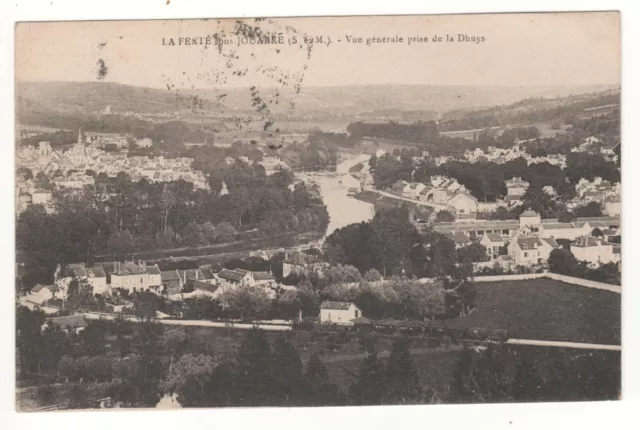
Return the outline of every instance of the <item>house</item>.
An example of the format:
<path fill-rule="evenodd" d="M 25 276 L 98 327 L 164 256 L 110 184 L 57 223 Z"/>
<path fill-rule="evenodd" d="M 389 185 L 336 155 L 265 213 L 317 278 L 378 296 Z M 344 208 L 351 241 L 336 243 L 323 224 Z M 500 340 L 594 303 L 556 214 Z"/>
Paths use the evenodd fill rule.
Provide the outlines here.
<path fill-rule="evenodd" d="M 255 285 L 266 286 L 275 286 L 276 282 L 275 283 L 275 278 L 271 273 L 262 271 L 258 271 L 260 272 L 253 272 L 253 277 L 254 283 Z"/>
<path fill-rule="evenodd" d="M 242 285 L 253 285 L 253 278 L 251 272 L 241 269 L 236 269 L 232 270 L 226 269 L 222 269 L 217 275 L 218 280 L 224 283 L 228 283 Z"/>
<path fill-rule="evenodd" d="M 470 238 L 468 236 L 461 232 L 454 232 L 447 235 L 454 243 L 456 249 L 466 246 L 470 245 L 472 242 Z"/>
<path fill-rule="evenodd" d="M 619 217 L 621 214 L 621 201 L 619 197 L 614 197 L 606 199 L 605 204 L 605 208 L 604 208 L 607 215 L 611 216 L 615 216 Z"/>
<path fill-rule="evenodd" d="M 54 298 L 56 293 L 59 289 L 54 285 L 44 285 L 38 284 L 30 290 L 28 294 L 19 298 L 20 305 L 24 306 L 32 310 L 39 310 L 45 307 L 48 301 Z"/>
<path fill-rule="evenodd" d="M 457 193 L 447 201 L 447 206 L 454 209 L 456 213 L 473 213 L 477 212 L 477 206 L 478 202 L 476 198 L 466 192 Z"/>
<path fill-rule="evenodd" d="M 562 247 L 554 238 L 541 238 L 542 245 L 539 249 L 540 254 L 540 258 L 547 261 L 551 253 L 554 249 L 558 249 Z"/>
<path fill-rule="evenodd" d="M 428 187 L 425 184 L 421 183 L 409 183 L 409 184 L 408 188 L 405 188 L 405 192 L 403 194 L 404 197 L 412 199 L 419 199 L 420 195 L 420 193 Z"/>
<path fill-rule="evenodd" d="M 404 195 L 409 193 L 409 183 L 403 180 L 399 180 L 393 184 L 390 190 L 391 192 L 395 194 L 404 196 Z"/>
<path fill-rule="evenodd" d="M 150 287 L 157 287 L 155 288 L 162 286 L 162 277 L 161 272 L 157 264 L 150 266 L 146 266 L 146 272 L 148 273 L 149 277 L 149 283 Z"/>
<path fill-rule="evenodd" d="M 530 236 L 526 237 L 516 237 L 512 239 L 507 248 L 508 250 L 508 255 L 512 257 L 516 265 L 529 266 L 541 263 L 543 259 L 540 254 L 540 249 L 543 245 L 541 239 L 536 236 Z"/>
<path fill-rule="evenodd" d="M 161 282 L 165 292 L 169 294 L 176 294 L 180 292 L 183 288 L 183 284 L 177 270 L 170 271 L 161 271 Z"/>
<path fill-rule="evenodd" d="M 49 324 L 54 324 L 59 326 L 62 330 L 67 332 L 74 331 L 78 333 L 88 326 L 88 322 L 84 316 L 85 315 L 71 315 L 67 316 L 53 317 L 48 319 Z"/>
<path fill-rule="evenodd" d="M 438 187 L 432 188 L 426 188 L 422 191 L 425 191 L 425 194 L 420 194 L 419 198 L 420 200 L 437 204 L 446 204 L 451 197 L 451 195 L 446 189 Z"/>
<path fill-rule="evenodd" d="M 194 289 L 193 294 L 194 296 L 214 298 L 218 298 L 217 297 L 221 291 L 220 286 L 212 284 L 211 283 L 197 280 L 192 280 L 191 283 Z"/>
<path fill-rule="evenodd" d="M 120 263 L 116 261 L 116 269 L 111 275 L 111 282 L 112 288 L 119 288 L 124 289 L 130 292 L 149 291 L 151 286 L 149 273 L 147 273 L 146 266 L 141 262 L 136 263 L 132 262 Z"/>
<path fill-rule="evenodd" d="M 69 275 L 77 279 L 81 279 L 86 280 L 89 285 L 93 288 L 93 294 L 99 294 L 103 295 L 109 293 L 109 289 L 106 272 L 102 266 L 96 266 L 87 268 L 84 263 L 76 263 L 67 265 L 67 271 Z"/>
<path fill-rule="evenodd" d="M 182 285 L 186 285 L 189 280 L 203 280 L 204 276 L 200 269 L 189 269 L 185 270 L 179 270 L 177 271 L 182 283 Z"/>
<path fill-rule="evenodd" d="M 42 190 L 35 190 L 31 195 L 32 199 L 31 203 L 35 205 L 35 204 L 39 204 L 45 206 L 49 204 L 52 199 L 52 193 L 48 191 Z"/>
<path fill-rule="evenodd" d="M 500 255 L 500 249 L 505 246 L 505 241 L 502 236 L 496 233 L 488 233 L 483 235 L 479 243 L 485 247 L 488 255 L 492 260 L 498 259 Z"/>
<path fill-rule="evenodd" d="M 340 302 L 324 301 L 320 306 L 320 323 L 329 323 L 349 325 L 353 323 L 351 321 L 362 316 L 361 310 L 352 302 Z"/>
<path fill-rule="evenodd" d="M 303 273 L 308 271 L 321 272 L 328 264 L 320 260 L 318 256 L 301 253 L 296 253 L 291 255 L 285 254 L 285 258 L 283 262 L 283 277 L 285 278 L 294 273 Z"/>
<path fill-rule="evenodd" d="M 585 261 L 596 264 L 602 264 L 609 263 L 614 261 L 614 254 L 613 245 L 601 239 L 591 236 L 581 236 L 573 243 L 572 243 L 570 248 L 572 253 L 578 260 Z"/>
<path fill-rule="evenodd" d="M 515 196 L 520 197 L 524 195 L 529 186 L 529 182 L 525 181 L 518 177 L 512 177 L 514 178 L 504 181 L 507 188 L 507 196 Z"/>
<path fill-rule="evenodd" d="M 530 210 L 526 210 L 520 215 L 519 220 L 520 230 L 527 231 L 534 234 L 538 233 L 540 231 L 541 221 L 541 216 L 537 212 Z"/>

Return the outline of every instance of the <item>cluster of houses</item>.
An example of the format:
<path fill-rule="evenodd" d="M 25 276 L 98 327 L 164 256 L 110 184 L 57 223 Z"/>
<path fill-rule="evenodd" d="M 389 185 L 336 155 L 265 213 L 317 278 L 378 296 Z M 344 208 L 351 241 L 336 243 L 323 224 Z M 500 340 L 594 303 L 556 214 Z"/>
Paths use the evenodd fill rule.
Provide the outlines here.
<path fill-rule="evenodd" d="M 527 161 L 528 164 L 544 163 L 545 162 L 552 165 L 556 165 L 562 168 L 566 167 L 566 156 L 561 154 L 551 154 L 541 157 L 533 157 L 525 151 L 521 149 L 520 144 L 524 142 L 517 142 L 512 148 L 497 148 L 490 145 L 486 151 L 480 148 L 472 150 L 467 150 L 463 156 L 463 161 L 474 163 L 481 161 L 487 161 L 499 164 L 503 164 L 521 158 Z"/>
<path fill-rule="evenodd" d="M 620 217 L 599 217 L 579 218 L 571 222 L 562 222 L 557 219 L 542 219 L 538 213 L 528 210 L 521 214 L 518 220 L 481 220 L 464 223 L 455 222 L 447 223 L 433 223 L 434 230 L 451 238 L 457 248 L 464 247 L 476 242 L 485 247 L 488 261 L 487 266 L 498 263 L 505 268 L 512 268 L 516 266 L 533 266 L 546 263 L 552 250 L 563 247 L 558 241 L 568 243 L 571 251 L 577 259 L 595 265 L 620 262 L 620 245 L 612 242 L 621 236 Z M 598 229 L 597 238 L 592 234 Z"/>
<path fill-rule="evenodd" d="M 603 209 L 605 213 L 611 216 L 620 216 L 621 210 L 621 184 L 617 183 L 613 184 L 608 181 L 605 181 L 598 177 L 591 181 L 582 178 L 575 187 L 577 195 L 575 199 L 572 203 L 575 205 L 579 205 L 591 202 L 597 202 Z"/>
<path fill-rule="evenodd" d="M 128 262 L 98 263 L 90 267 L 82 263 L 68 265 L 63 272 L 59 267 L 55 276 L 55 284 L 46 286 L 38 285 L 20 299 L 21 304 L 31 308 L 37 307 L 46 311 L 48 309 L 53 313 L 60 309 L 49 305 L 52 299 L 64 300 L 67 295 L 67 289 L 71 279 L 81 280 L 91 286 L 93 295 L 100 295 L 104 297 L 114 297 L 124 290 L 128 293 L 149 292 L 165 295 L 174 300 L 181 300 L 194 297 L 202 297 L 217 298 L 222 292 L 239 286 L 258 287 L 263 289 L 269 297 L 275 298 L 278 293 L 293 288 L 289 286 L 278 283 L 272 273 L 263 271 L 251 271 L 238 268 L 234 269 L 222 269 L 218 273 L 207 267 L 195 269 L 162 271 L 157 264 L 149 265 L 142 261 L 132 261 Z M 283 269 L 287 276 L 293 273 L 299 273 L 307 269 L 320 270 L 327 263 L 322 263 L 314 256 L 305 257 L 297 254 L 285 259 Z"/>
<path fill-rule="evenodd" d="M 598 153 L 602 155 L 607 161 L 616 162 L 617 158 L 616 150 L 617 150 L 620 143 L 612 144 L 606 144 L 596 137 L 592 136 L 585 138 L 583 143 L 571 149 L 572 152 L 581 152 Z"/>
<path fill-rule="evenodd" d="M 51 188 L 60 189 L 83 189 L 87 186 L 95 186 L 95 174 L 104 173 L 111 177 L 116 177 L 119 172 L 126 172 L 136 182 L 144 178 L 153 183 L 183 180 L 191 183 L 197 188 L 206 189 L 208 185 L 205 174 L 190 167 L 194 159 L 183 157 L 177 158 L 129 156 L 124 152 L 106 152 L 100 148 L 113 144 L 120 148 L 128 142 L 125 136 L 107 133 L 84 133 L 84 140 L 80 131 L 77 143 L 65 152 L 53 150 L 49 142 L 40 142 L 38 148 L 30 147 L 22 147 L 16 154 L 16 166 L 29 169 L 34 177 L 41 172 L 51 178 Z M 20 178 L 16 179 L 16 204 L 18 212 L 22 212 L 31 204 L 47 204 L 51 199 L 51 191 L 38 188 L 32 178 Z M 137 141 L 136 146 L 149 147 L 154 143 L 149 139 L 144 138 Z M 94 172 L 89 175 L 87 171 Z"/>
<path fill-rule="evenodd" d="M 429 184 L 418 182 L 409 182 L 400 180 L 393 184 L 390 191 L 395 194 L 405 198 L 416 200 L 442 206 L 446 208 L 460 218 L 474 214 L 474 218 L 478 208 L 478 200 L 470 194 L 467 189 L 456 180 L 440 176 L 433 176 Z"/>

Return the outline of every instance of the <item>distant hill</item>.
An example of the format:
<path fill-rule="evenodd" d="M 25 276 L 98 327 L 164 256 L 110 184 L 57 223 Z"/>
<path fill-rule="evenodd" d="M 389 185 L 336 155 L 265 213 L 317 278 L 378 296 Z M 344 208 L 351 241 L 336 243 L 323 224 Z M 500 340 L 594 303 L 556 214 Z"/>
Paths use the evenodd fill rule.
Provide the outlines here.
<path fill-rule="evenodd" d="M 278 119 L 344 119 L 349 121 L 360 118 L 381 119 L 388 117 L 396 117 L 401 120 L 432 119 L 435 115 L 452 110 L 461 110 L 511 104 L 524 99 L 544 97 L 564 97 L 569 95 L 607 90 L 613 87 L 604 85 L 560 87 L 474 87 L 452 86 L 376 85 L 371 86 L 321 87 L 305 87 L 298 93 L 288 88 L 270 88 L 258 89 L 260 98 L 266 103 L 271 114 Z M 18 118 L 36 113 L 47 114 L 92 114 L 100 112 L 109 106 L 113 113 L 124 112 L 150 113 L 181 112 L 188 114 L 190 110 L 222 114 L 240 114 L 255 113 L 249 88 L 220 89 L 192 89 L 184 90 L 137 87 L 113 83 L 97 82 L 19 82 L 16 88 L 16 107 Z"/>

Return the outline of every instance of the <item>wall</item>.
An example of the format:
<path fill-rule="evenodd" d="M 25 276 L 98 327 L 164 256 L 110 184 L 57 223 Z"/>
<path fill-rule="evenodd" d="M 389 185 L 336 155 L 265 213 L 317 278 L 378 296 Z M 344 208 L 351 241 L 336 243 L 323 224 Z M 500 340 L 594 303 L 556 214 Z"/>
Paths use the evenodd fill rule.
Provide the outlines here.
<path fill-rule="evenodd" d="M 490 282 L 507 281 L 526 280 L 544 278 L 552 279 L 558 281 L 590 288 L 594 288 L 618 293 L 621 294 L 621 286 L 603 283 L 579 278 L 571 277 L 554 273 L 548 272 L 546 273 L 522 274 L 487 276 L 480 276 L 474 277 L 474 282 Z"/>
<path fill-rule="evenodd" d="M 348 310 L 326 309 L 320 309 L 320 321 L 322 322 L 345 323 L 349 323 L 352 319 L 356 318 L 355 312 L 356 310 L 352 305 Z M 358 311 L 359 316 L 361 316 Z"/>

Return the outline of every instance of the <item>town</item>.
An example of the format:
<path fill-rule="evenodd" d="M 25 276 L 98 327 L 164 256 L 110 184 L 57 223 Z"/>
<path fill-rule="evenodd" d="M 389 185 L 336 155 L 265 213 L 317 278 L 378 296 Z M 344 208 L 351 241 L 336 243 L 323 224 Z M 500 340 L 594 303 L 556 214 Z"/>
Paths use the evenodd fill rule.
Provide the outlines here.
<path fill-rule="evenodd" d="M 426 53 L 401 58 L 384 43 L 371 43 L 366 63 L 354 64 L 359 43 L 343 43 L 326 27 L 336 65 L 309 42 L 304 20 L 235 20 L 227 22 L 176 21 L 158 34 L 214 34 L 224 40 L 252 40 L 275 34 L 299 40 L 301 45 L 211 43 L 161 49 L 151 61 L 137 41 L 120 47 L 139 73 L 124 73 L 131 66 L 105 54 L 120 39 L 99 46 L 107 58 L 81 80 L 35 75 L 39 67 L 28 55 L 16 82 L 15 219 L 16 404 L 20 411 L 127 408 L 187 408 L 269 406 L 355 406 L 606 400 L 620 399 L 621 367 L 622 228 L 621 93 L 618 78 L 602 79 L 603 84 L 573 85 L 574 75 L 556 86 L 536 85 L 523 77 L 547 73 L 542 63 L 582 72 L 614 67 L 599 59 L 571 68 L 564 58 L 514 61 L 513 86 L 502 71 L 473 71 L 481 85 L 459 84 L 464 72 L 445 57 Z M 495 35 L 483 36 L 476 50 L 494 50 L 496 61 L 471 62 L 481 68 L 505 63 L 520 51 L 495 52 Z M 390 34 L 419 34 L 419 27 L 400 27 L 414 18 L 400 17 L 381 26 Z M 58 49 L 46 39 L 28 45 L 43 58 Z M 16 38 L 31 42 L 39 22 L 17 27 Z M 178 49 L 189 49 L 204 60 L 185 62 L 177 69 Z M 146 31 L 158 22 L 136 22 L 141 41 Z M 470 49 L 474 43 L 451 43 L 450 50 Z M 402 48 L 420 50 L 431 44 L 413 43 Z M 68 43 L 69 55 L 87 55 Z M 402 85 L 387 81 L 402 74 Z M 542 41 L 517 37 L 534 46 Z M 544 78 L 555 83 L 557 73 Z"/>

